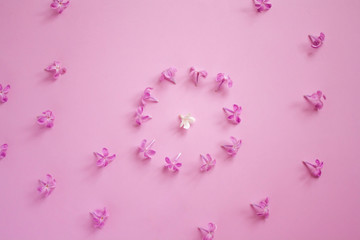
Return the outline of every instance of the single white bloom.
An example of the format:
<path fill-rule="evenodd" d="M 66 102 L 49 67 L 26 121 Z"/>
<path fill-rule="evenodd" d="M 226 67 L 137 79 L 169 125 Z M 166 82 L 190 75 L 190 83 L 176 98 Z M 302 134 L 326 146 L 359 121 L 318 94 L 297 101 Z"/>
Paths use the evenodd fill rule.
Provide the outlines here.
<path fill-rule="evenodd" d="M 190 115 L 192 114 L 188 114 L 186 115 L 179 115 L 180 119 L 181 119 L 180 128 L 188 129 L 190 128 L 190 124 L 194 123 L 196 120 L 195 118 Z"/>

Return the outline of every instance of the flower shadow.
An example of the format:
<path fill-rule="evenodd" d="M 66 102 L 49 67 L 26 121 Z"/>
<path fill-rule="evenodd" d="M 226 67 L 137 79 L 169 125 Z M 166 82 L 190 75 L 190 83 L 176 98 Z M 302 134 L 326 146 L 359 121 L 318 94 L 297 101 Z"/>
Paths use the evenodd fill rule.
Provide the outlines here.
<path fill-rule="evenodd" d="M 300 109 L 304 114 L 309 115 L 315 115 L 319 112 L 316 110 L 314 110 L 314 106 L 309 103 L 305 100 L 304 102 L 294 102 L 288 106 L 292 109 Z"/>
<path fill-rule="evenodd" d="M 101 229 L 94 227 L 93 222 L 93 220 L 90 213 L 88 215 L 89 220 L 88 221 L 84 221 L 84 214 L 82 214 L 80 218 L 81 218 L 82 225 L 85 231 L 90 235 L 96 234 Z"/>
<path fill-rule="evenodd" d="M 83 168 L 87 173 L 86 181 L 88 181 L 90 178 L 92 181 L 96 181 L 102 173 L 103 168 L 107 168 L 105 167 L 101 167 L 101 168 L 96 165 L 96 157 L 94 153 L 93 160 L 94 161 L 89 161 L 89 164 L 88 164 Z"/>
<path fill-rule="evenodd" d="M 306 42 L 302 43 L 299 46 L 300 51 L 305 53 L 307 57 L 312 57 L 316 54 L 317 50 L 318 49 L 312 48 L 310 45 L 312 44 L 308 43 L 304 43 Z"/>
<path fill-rule="evenodd" d="M 305 183 L 303 184 L 310 185 L 314 183 L 313 179 L 316 178 L 312 173 L 308 166 L 307 167 L 304 163 L 301 165 L 300 164 L 299 171 L 301 171 L 301 174 L 299 177 L 299 180 L 303 182 Z M 301 166 L 303 165 L 305 165 L 306 166 Z M 301 167 L 301 170 L 300 169 Z"/>
<path fill-rule="evenodd" d="M 40 72 L 38 73 L 40 81 L 38 82 L 42 83 L 46 83 L 50 84 L 56 81 L 53 77 L 53 74 L 45 71 L 44 72 Z"/>
<path fill-rule="evenodd" d="M 229 92 L 230 90 L 227 86 L 227 85 L 222 86 L 220 89 L 216 89 L 218 88 L 218 82 L 217 84 L 214 80 L 215 84 L 214 87 L 213 87 L 209 89 L 209 94 L 214 94 L 223 98 L 229 96 Z"/>
<path fill-rule="evenodd" d="M 43 20 L 41 20 L 45 23 L 50 23 L 48 22 L 55 20 L 60 15 L 62 14 L 60 14 L 56 11 L 55 11 L 49 7 L 50 8 L 48 8 L 44 11 L 38 13 L 39 16 L 43 17 Z"/>
<path fill-rule="evenodd" d="M 35 189 L 37 188 L 33 188 L 36 190 L 30 192 L 29 194 L 29 198 L 31 202 L 30 201 L 30 205 L 38 205 L 42 203 L 42 201 L 44 201 L 47 197 L 43 194 L 42 194 Z M 50 193 L 49 197 L 51 195 Z"/>
<path fill-rule="evenodd" d="M 247 14 L 249 16 L 255 18 L 253 19 L 257 18 L 260 13 L 258 12 L 254 6 L 251 6 L 247 7 L 239 8 L 239 12 L 242 14 Z"/>
<path fill-rule="evenodd" d="M 37 138 L 43 135 L 49 130 L 51 130 L 45 126 L 37 124 L 35 121 L 32 125 L 28 126 L 28 128 L 30 132 L 29 138 L 31 139 L 36 138 Z"/>
<path fill-rule="evenodd" d="M 173 126 L 171 126 L 170 129 L 174 134 L 181 136 L 186 136 L 189 130 L 192 130 L 190 129 L 186 129 L 182 128 L 177 125 Z"/>
<path fill-rule="evenodd" d="M 215 124 L 225 130 L 228 129 L 233 128 L 242 123 L 236 124 L 228 120 L 227 117 L 226 113 L 222 113 L 224 114 L 217 114 L 217 117 L 216 115 L 217 120 Z"/>

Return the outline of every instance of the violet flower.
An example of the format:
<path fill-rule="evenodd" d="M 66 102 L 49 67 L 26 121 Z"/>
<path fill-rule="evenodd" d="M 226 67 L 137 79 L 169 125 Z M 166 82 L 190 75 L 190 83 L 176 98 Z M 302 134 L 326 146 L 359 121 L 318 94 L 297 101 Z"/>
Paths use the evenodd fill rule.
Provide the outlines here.
<path fill-rule="evenodd" d="M 212 223 L 209 223 L 207 229 L 200 227 L 197 228 L 201 231 L 202 235 L 202 240 L 212 240 L 214 239 L 214 235 L 217 228 L 216 224 Z"/>
<path fill-rule="evenodd" d="M 7 95 L 10 89 L 10 85 L 8 85 L 3 88 L 3 87 L 0 83 L 0 102 L 4 103 L 8 101 L 8 99 Z"/>
<path fill-rule="evenodd" d="M 142 125 L 142 123 L 147 121 L 151 119 L 151 116 L 145 115 L 144 117 L 143 112 L 144 108 L 143 106 L 139 106 L 137 109 L 135 118 L 135 122 L 139 125 Z"/>
<path fill-rule="evenodd" d="M 223 84 L 227 82 L 228 87 L 231 88 L 233 84 L 233 82 L 230 77 L 229 75 L 222 73 L 218 73 L 216 78 L 216 82 L 218 82 L 218 86 L 216 90 L 215 91 L 221 90 L 219 89 L 221 88 Z"/>
<path fill-rule="evenodd" d="M 256 8 L 258 12 L 261 12 L 269 10 L 272 6 L 272 3 L 271 5 L 270 0 L 254 0 L 254 3 Z"/>
<path fill-rule="evenodd" d="M 143 152 L 144 153 L 144 157 L 147 159 L 151 159 L 156 153 L 156 151 L 151 149 L 152 145 L 155 143 L 155 139 L 154 139 L 148 144 L 147 145 L 147 140 L 145 139 L 143 139 L 139 148 L 139 152 Z"/>
<path fill-rule="evenodd" d="M 175 172 L 179 171 L 179 169 L 182 165 L 182 163 L 178 162 L 179 159 L 181 155 L 181 153 L 179 153 L 176 157 L 176 158 L 172 160 L 169 157 L 165 157 L 165 161 L 166 163 L 165 167 L 169 170 Z"/>
<path fill-rule="evenodd" d="M 58 61 L 54 61 L 54 63 L 45 68 L 45 72 L 46 71 L 54 73 L 53 77 L 54 79 L 58 79 L 60 76 L 65 74 L 67 70 L 65 67 L 61 67 L 61 63 Z"/>
<path fill-rule="evenodd" d="M 311 47 L 315 48 L 319 48 L 323 43 L 325 39 L 325 34 L 321 32 L 319 36 L 308 35 L 309 39 L 311 43 Z"/>
<path fill-rule="evenodd" d="M 199 71 L 198 71 L 193 67 L 191 67 L 190 70 L 190 75 L 196 86 L 197 86 L 200 78 L 206 78 L 208 74 L 205 70 Z"/>
<path fill-rule="evenodd" d="M 104 226 L 105 222 L 109 216 L 107 209 L 104 206 L 104 209 L 97 209 L 91 212 L 90 213 L 91 216 L 93 220 L 94 226 L 94 227 L 98 228 L 102 228 Z"/>
<path fill-rule="evenodd" d="M 230 136 L 232 137 L 230 137 L 232 144 L 230 144 L 222 145 L 222 148 L 226 150 L 227 153 L 231 156 L 232 156 L 236 155 L 242 143 L 242 140 L 238 140 L 234 137 Z"/>
<path fill-rule="evenodd" d="M 316 159 L 314 164 L 306 161 L 303 161 L 303 162 L 308 169 L 310 170 L 311 174 L 315 177 L 320 177 L 322 173 L 323 162 L 319 161 L 321 160 Z"/>
<path fill-rule="evenodd" d="M 8 148 L 8 144 L 4 144 L 0 146 L 0 160 L 6 157 L 6 153 Z"/>
<path fill-rule="evenodd" d="M 233 106 L 233 110 L 231 110 L 227 108 L 224 107 L 223 110 L 227 115 L 227 119 L 235 124 L 239 124 L 241 122 L 240 115 L 242 109 L 241 106 L 234 104 Z"/>
<path fill-rule="evenodd" d="M 304 97 L 309 103 L 313 105 L 315 110 L 319 110 L 322 109 L 323 105 L 322 99 L 326 100 L 326 96 L 324 95 L 323 95 L 322 91 L 317 91 L 317 92 L 310 95 L 304 95 Z"/>
<path fill-rule="evenodd" d="M 43 115 L 37 116 L 37 122 L 38 124 L 46 127 L 51 128 L 53 127 L 55 118 L 54 114 L 50 110 L 46 110 L 46 111 L 41 114 Z"/>
<path fill-rule="evenodd" d="M 208 171 L 216 165 L 216 160 L 212 158 L 210 154 L 206 154 L 206 158 L 204 155 L 200 154 L 201 159 L 203 163 L 200 169 L 203 172 Z"/>
<path fill-rule="evenodd" d="M 252 207 L 256 214 L 259 216 L 266 218 L 269 216 L 269 200 L 267 196 L 264 200 L 262 200 L 257 204 L 251 204 Z"/>
<path fill-rule="evenodd" d="M 103 148 L 102 150 L 102 154 L 98 153 L 99 152 L 94 152 L 94 154 L 97 158 L 97 166 L 100 167 L 104 167 L 106 166 L 114 160 L 116 156 L 116 154 L 110 155 L 109 156 L 109 152 L 107 148 Z"/>
<path fill-rule="evenodd" d="M 51 193 L 56 187 L 56 181 L 51 174 L 47 174 L 46 176 L 46 180 L 45 181 L 41 180 L 39 180 L 39 185 L 38 190 L 42 195 L 46 197 L 51 194 Z"/>
<path fill-rule="evenodd" d="M 144 105 L 148 102 L 155 102 L 155 103 L 159 102 L 155 97 L 151 96 L 151 90 L 153 90 L 153 88 L 149 87 L 147 87 L 144 91 L 143 96 L 142 94 L 141 102 L 142 106 L 146 106 Z"/>
<path fill-rule="evenodd" d="M 174 78 L 177 71 L 177 69 L 173 67 L 171 67 L 167 69 L 162 72 L 160 77 L 160 81 L 165 80 L 172 82 L 173 84 L 177 84 L 176 83 Z"/>
<path fill-rule="evenodd" d="M 53 1 L 50 6 L 53 9 L 57 10 L 60 15 L 70 4 L 70 1 L 68 0 L 69 1 L 59 0 L 53 0 Z"/>

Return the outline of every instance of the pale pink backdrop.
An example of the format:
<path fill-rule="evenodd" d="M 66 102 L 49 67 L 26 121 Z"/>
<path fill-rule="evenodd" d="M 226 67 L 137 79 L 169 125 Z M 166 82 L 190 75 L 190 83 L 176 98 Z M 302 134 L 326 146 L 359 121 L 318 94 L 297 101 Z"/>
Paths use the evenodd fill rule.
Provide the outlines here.
<path fill-rule="evenodd" d="M 196 240 L 201 238 L 196 226 L 204 226 L 211 221 L 218 225 L 215 239 L 226 240 L 249 239 L 290 239 L 294 240 L 315 239 L 360 239 L 360 219 L 357 215 L 360 198 L 359 150 L 360 116 L 359 108 L 360 2 L 356 0 L 332 0 L 324 1 L 304 0 L 272 1 L 273 9 L 258 15 L 251 0 L 130 0 L 103 0 L 71 1 L 71 6 L 58 16 L 49 7 L 51 0 L 13 1 L 0 0 L 0 84 L 12 84 L 8 102 L 0 105 L 0 144 L 9 143 L 8 157 L 0 161 L 0 238 L 4 240 L 88 239 L 107 239 Z M 161 102 L 150 105 L 144 110 L 154 118 L 140 128 L 133 127 L 133 114 L 142 92 L 148 86 L 155 87 L 154 94 Z M 38 180 L 48 173 L 53 174 L 59 185 L 47 199 L 40 199 L 36 189 Z M 135 152 L 142 138 L 155 138 L 156 158 L 145 162 Z M 106 206 L 111 214 L 102 231 L 92 229 L 89 211 Z M 313 112 L 301 96 L 321 89 L 328 98 L 320 112 Z M 265 220 L 257 219 L 248 204 L 266 196 L 270 197 L 270 217 Z M 242 122 L 236 126 L 227 123 L 221 108 L 234 103 L 243 106 Z M 107 146 L 117 159 L 104 169 L 97 169 L 93 152 Z M 227 142 L 232 135 L 243 139 L 243 144 L 235 159 L 229 159 L 219 146 Z M 164 156 L 173 157 L 181 151 L 183 166 L 178 174 L 173 175 L 163 171 Z M 56 117 L 54 129 L 40 129 L 35 122 L 36 116 L 46 109 L 53 110 Z M 217 72 L 228 72 L 234 81 L 234 87 L 219 93 L 213 92 Z M 312 178 L 301 162 L 317 158 L 325 162 L 321 179 Z M 43 69 L 55 59 L 61 61 L 69 70 L 56 82 Z M 209 76 L 196 87 L 188 79 L 188 70 L 191 65 L 208 70 Z M 199 153 L 211 153 L 218 161 L 213 171 L 201 174 Z M 170 66 L 178 67 L 177 85 L 157 81 L 161 71 Z M 187 133 L 178 129 L 178 114 L 189 112 L 198 119 Z M 315 51 L 309 47 L 308 34 L 317 34 L 321 31 L 326 34 L 325 44 Z"/>

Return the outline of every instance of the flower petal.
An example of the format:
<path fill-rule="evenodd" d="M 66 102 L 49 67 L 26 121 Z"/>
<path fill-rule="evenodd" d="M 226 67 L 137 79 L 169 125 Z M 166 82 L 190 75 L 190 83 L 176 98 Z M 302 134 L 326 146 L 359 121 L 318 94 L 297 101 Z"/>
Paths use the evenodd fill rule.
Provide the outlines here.
<path fill-rule="evenodd" d="M 104 147 L 102 150 L 104 157 L 106 157 L 110 154 L 109 153 L 108 149 Z"/>

